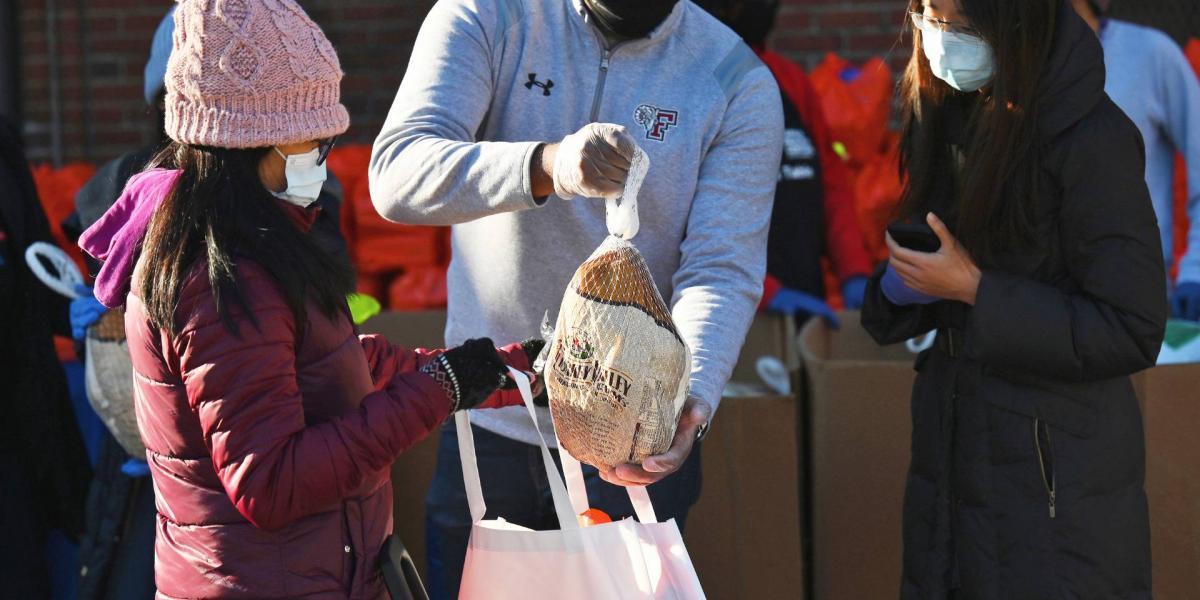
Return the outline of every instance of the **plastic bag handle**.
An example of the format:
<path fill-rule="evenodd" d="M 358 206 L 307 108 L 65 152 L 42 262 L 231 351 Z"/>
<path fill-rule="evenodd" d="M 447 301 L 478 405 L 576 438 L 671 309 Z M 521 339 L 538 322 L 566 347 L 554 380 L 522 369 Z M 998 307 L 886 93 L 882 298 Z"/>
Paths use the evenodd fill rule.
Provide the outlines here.
<path fill-rule="evenodd" d="M 539 426 L 528 377 L 523 372 L 509 367 L 509 374 L 516 384 L 538 434 L 539 442 L 556 513 L 560 522 L 560 528 L 566 530 L 580 528 L 578 521 L 573 511 L 566 487 L 554 461 L 545 438 Z M 478 523 L 483 520 L 486 513 L 486 503 L 483 496 L 474 444 L 473 433 L 470 426 L 469 411 L 459 411 L 455 416 L 464 481 L 464 485 L 473 522 Z"/>
<path fill-rule="evenodd" d="M 580 463 L 559 442 L 559 453 L 572 506 L 577 513 L 581 514 L 591 508 L 587 499 L 587 493 Z M 657 523 L 657 517 L 645 486 L 633 486 L 625 488 L 639 522 L 644 523 Z"/>
<path fill-rule="evenodd" d="M 630 167 L 623 193 L 618 198 L 611 198 L 606 201 L 606 224 L 609 234 L 627 240 L 631 239 L 636 236 L 640 228 L 640 224 L 637 204 L 639 192 L 649 167 L 649 158 L 641 148 L 636 148 Z"/>
<path fill-rule="evenodd" d="M 73 300 L 78 297 L 75 286 L 84 283 L 84 279 L 78 268 L 66 252 L 57 246 L 46 242 L 39 241 L 33 243 L 26 249 L 24 257 L 27 265 L 36 277 L 45 285 L 62 296 Z M 48 262 L 57 273 L 50 272 L 43 263 L 43 259 Z"/>

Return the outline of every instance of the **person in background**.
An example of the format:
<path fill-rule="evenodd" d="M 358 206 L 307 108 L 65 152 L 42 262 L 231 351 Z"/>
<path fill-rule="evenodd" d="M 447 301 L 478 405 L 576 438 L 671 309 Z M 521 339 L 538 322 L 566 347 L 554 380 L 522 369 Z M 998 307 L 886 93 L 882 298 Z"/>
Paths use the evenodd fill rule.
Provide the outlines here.
<path fill-rule="evenodd" d="M 7 598 L 47 599 L 51 593 L 45 547 L 49 531 L 60 528 L 70 539 L 78 539 L 83 530 L 85 496 L 91 475 L 88 459 L 68 393 L 67 383 L 53 343 L 53 335 L 70 335 L 67 300 L 40 282 L 25 262 L 25 250 L 35 242 L 53 243 L 47 218 L 38 197 L 17 128 L 0 117 L 0 325 L 0 406 L 5 411 L 0 421 L 0 530 L 4 538 L 0 546 L 0 587 Z"/>
<path fill-rule="evenodd" d="M 779 6 L 778 0 L 702 0 L 699 4 L 735 31 L 770 69 L 779 85 L 783 104 L 785 129 L 782 162 L 776 188 L 768 244 L 766 280 L 762 306 L 773 312 L 821 317 L 836 325 L 836 315 L 827 303 L 822 258 L 828 258 L 839 282 L 845 307 L 852 310 L 861 309 L 868 276 L 874 269 L 855 215 L 853 198 L 846 167 L 834 149 L 834 141 L 814 88 L 801 67 L 766 47 L 766 39 L 773 29 Z"/>
<path fill-rule="evenodd" d="M 901 84 L 901 166 L 908 178 L 899 213 L 910 226 L 927 223 L 926 241 L 941 245 L 935 253 L 904 248 L 888 235 L 889 264 L 870 279 L 862 325 L 881 344 L 896 343 L 936 330 L 935 347 L 918 355 L 912 399 L 912 456 L 903 508 L 903 600 L 996 599 L 1148 599 L 1152 596 L 1149 520 L 1145 490 L 1145 449 L 1140 408 L 1128 376 L 1154 365 L 1163 341 L 1168 313 L 1165 272 L 1157 224 L 1144 178 L 1144 152 L 1137 128 L 1104 92 L 1104 56 L 1096 36 L 1064 0 L 910 0 L 913 53 Z"/>
<path fill-rule="evenodd" d="M 150 600 L 154 598 L 154 542 L 157 523 L 153 488 L 149 480 L 149 469 L 144 456 L 130 456 L 111 433 L 102 440 L 88 495 L 86 528 L 80 546 L 80 567 L 77 593 L 79 600 Z M 76 209 L 63 225 L 64 231 L 74 239 L 93 224 L 116 202 L 129 179 L 144 168 L 169 142 L 163 127 L 164 78 L 171 49 L 174 24 L 172 7 L 156 29 L 144 71 L 144 98 L 147 108 L 155 114 L 156 134 L 153 142 L 104 164 L 76 195 Z M 79 355 L 86 361 L 91 359 L 82 341 L 88 334 L 88 329 L 110 311 L 94 297 L 91 287 L 79 286 L 80 297 L 71 302 L 71 324 Z M 88 270 L 94 278 L 102 263 L 85 254 Z M 119 311 L 110 318 L 122 319 L 124 315 Z M 122 351 L 117 345 L 105 345 L 115 351 Z"/>
<path fill-rule="evenodd" d="M 520 403 L 519 394 L 509 390 L 508 365 L 527 371 L 539 344 L 511 345 L 499 353 L 490 340 L 477 338 L 449 351 L 406 350 L 375 336 L 356 336 L 345 297 L 353 286 L 353 272 L 323 249 L 312 232 L 327 157 L 336 137 L 347 129 L 350 117 L 339 99 L 342 73 L 336 53 L 322 32 L 293 0 L 267 2 L 180 0 L 174 13 L 175 31 L 166 77 L 165 128 L 172 143 L 152 160 L 151 167 L 130 179 L 119 200 L 80 239 L 80 247 L 104 263 L 96 279 L 95 296 L 107 307 L 125 306 L 125 331 L 134 370 L 135 405 L 156 496 L 155 580 L 158 598 L 344 598 L 377 600 L 386 596 L 379 555 L 392 525 L 390 466 L 396 457 L 457 410 Z"/>
<path fill-rule="evenodd" d="M 635 240 L 693 358 L 690 391 L 671 448 L 664 454 L 602 472 L 584 469 L 591 503 L 616 520 L 634 514 L 626 493 L 617 485 L 646 485 L 659 517 L 683 522 L 700 489 L 699 438 L 715 412 L 762 293 L 772 200 L 782 152 L 783 125 L 777 84 L 751 50 L 729 29 L 691 2 L 672 0 L 445 0 L 434 5 L 422 26 L 406 74 L 373 151 L 370 175 L 371 197 L 383 217 L 402 223 L 452 225 L 453 257 L 449 271 L 448 343 L 456 343 L 476 331 L 505 340 L 536 335 L 548 309 L 553 317 L 574 272 L 607 235 L 604 202 L 622 192 L 636 145 L 644 149 L 651 163 L 639 196 L 641 232 Z M 558 528 L 529 415 L 520 408 L 471 415 L 489 512 L 534 529 Z M 431 596 L 456 598 L 472 522 L 466 501 L 456 436 L 452 426 L 441 435 L 437 470 L 427 501 Z M 548 409 L 539 409 L 541 431 L 553 430 Z"/>
<path fill-rule="evenodd" d="M 1107 17 L 1112 0 L 1072 0 L 1075 9 L 1099 36 L 1104 51 L 1107 76 L 1105 91 L 1120 108 L 1134 121 L 1142 135 L 1146 149 L 1146 179 L 1157 216 L 1168 272 L 1174 259 L 1174 173 L 1176 152 L 1184 157 L 1188 184 L 1186 211 L 1189 221 L 1186 252 L 1179 260 L 1177 278 L 1170 292 L 1172 315 L 1176 318 L 1200 322 L 1200 81 L 1178 45 L 1164 33 L 1154 29 Z"/>

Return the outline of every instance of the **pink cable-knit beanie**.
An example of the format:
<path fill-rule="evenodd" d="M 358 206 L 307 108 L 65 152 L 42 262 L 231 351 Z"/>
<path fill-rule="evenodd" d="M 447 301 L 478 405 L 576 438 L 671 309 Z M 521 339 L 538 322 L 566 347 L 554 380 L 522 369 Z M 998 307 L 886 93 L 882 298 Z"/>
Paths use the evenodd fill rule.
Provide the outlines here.
<path fill-rule="evenodd" d="M 178 0 L 172 51 L 166 75 L 166 131 L 170 138 L 180 143 L 230 148 L 266 147 L 328 138 L 344 132 L 349 126 L 349 114 L 339 99 L 342 73 L 336 53 L 322 31 L 293 0 Z"/>

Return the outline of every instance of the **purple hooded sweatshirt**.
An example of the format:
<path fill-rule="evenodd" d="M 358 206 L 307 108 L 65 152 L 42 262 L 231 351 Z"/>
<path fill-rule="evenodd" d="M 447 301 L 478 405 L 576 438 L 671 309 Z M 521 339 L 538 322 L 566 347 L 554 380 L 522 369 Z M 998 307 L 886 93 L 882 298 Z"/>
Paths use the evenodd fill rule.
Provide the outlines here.
<path fill-rule="evenodd" d="M 180 172 L 176 170 L 154 169 L 132 176 L 120 198 L 101 218 L 83 233 L 79 240 L 79 246 L 91 256 L 104 263 L 96 278 L 95 296 L 106 307 L 113 308 L 123 305 L 130 288 L 133 273 L 149 223 L 155 212 L 170 192 L 178 178 Z"/>

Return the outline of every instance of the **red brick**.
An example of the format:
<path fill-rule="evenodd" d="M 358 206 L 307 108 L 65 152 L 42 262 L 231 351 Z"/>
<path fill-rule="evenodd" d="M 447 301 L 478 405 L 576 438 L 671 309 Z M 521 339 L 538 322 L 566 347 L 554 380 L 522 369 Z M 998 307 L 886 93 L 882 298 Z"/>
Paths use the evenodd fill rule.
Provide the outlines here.
<path fill-rule="evenodd" d="M 148 55 L 152 36 L 144 38 L 140 36 L 133 37 L 129 36 L 124 36 L 113 38 L 103 38 L 90 40 L 90 48 L 92 52 L 105 53 L 105 52 L 122 53 L 126 53 L 138 55 Z"/>
<path fill-rule="evenodd" d="M 894 33 L 849 33 L 846 42 L 846 48 L 850 50 L 865 52 L 875 55 L 882 55 L 892 51 L 901 50 L 906 48 L 898 31 Z"/>
<path fill-rule="evenodd" d="M 831 12 L 822 12 L 814 15 L 814 19 L 818 27 L 823 30 L 835 28 L 872 27 L 881 25 L 885 19 L 883 14 L 876 10 L 839 10 Z"/>

